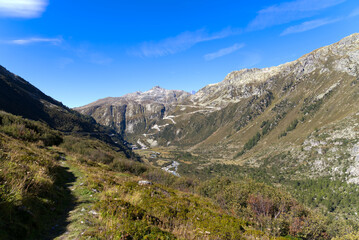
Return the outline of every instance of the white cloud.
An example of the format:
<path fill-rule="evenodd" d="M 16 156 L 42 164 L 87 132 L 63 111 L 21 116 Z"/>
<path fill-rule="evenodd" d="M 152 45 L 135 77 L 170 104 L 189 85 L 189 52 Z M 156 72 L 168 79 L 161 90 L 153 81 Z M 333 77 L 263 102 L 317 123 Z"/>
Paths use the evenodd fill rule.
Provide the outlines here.
<path fill-rule="evenodd" d="M 48 4 L 48 0 L 0 0 L 0 17 L 6 17 L 27 18 L 33 18 L 40 17 L 41 15 L 45 10 Z"/>
<path fill-rule="evenodd" d="M 62 38 L 29 38 L 25 39 L 18 39 L 7 41 L 6 42 L 6 43 L 11 44 L 22 45 L 26 45 L 36 43 L 48 43 L 56 45 L 61 44 L 63 40 Z"/>
<path fill-rule="evenodd" d="M 286 2 L 263 9 L 259 11 L 256 17 L 249 25 L 249 30 L 255 30 L 262 29 L 273 26 L 287 23 L 315 15 L 317 11 L 321 10 L 337 5 L 346 1 L 347 0 L 294 0 L 296 1 Z"/>
<path fill-rule="evenodd" d="M 281 36 L 287 35 L 290 34 L 303 32 L 317 28 L 325 25 L 337 22 L 343 19 L 339 18 L 336 18 L 338 19 L 320 19 L 309 21 L 304 22 L 298 25 L 292 26 L 284 30 L 281 34 Z"/>
<path fill-rule="evenodd" d="M 204 57 L 207 62 L 208 61 L 224 56 L 232 53 L 244 47 L 246 45 L 237 43 L 232 46 L 225 48 L 219 50 L 215 52 L 207 54 Z"/>
<path fill-rule="evenodd" d="M 353 10 L 349 16 L 350 17 L 354 17 L 359 15 L 359 8 L 357 8 Z"/>
<path fill-rule="evenodd" d="M 138 49 L 133 50 L 129 52 L 132 55 L 143 57 L 158 57 L 165 56 L 177 53 L 188 49 L 199 43 L 213 40 L 225 38 L 232 35 L 238 34 L 239 32 L 238 30 L 226 29 L 220 32 L 212 34 L 208 34 L 205 30 L 201 29 L 193 32 L 187 31 L 180 34 L 176 36 L 165 39 L 158 42 L 145 42 L 140 45 Z"/>

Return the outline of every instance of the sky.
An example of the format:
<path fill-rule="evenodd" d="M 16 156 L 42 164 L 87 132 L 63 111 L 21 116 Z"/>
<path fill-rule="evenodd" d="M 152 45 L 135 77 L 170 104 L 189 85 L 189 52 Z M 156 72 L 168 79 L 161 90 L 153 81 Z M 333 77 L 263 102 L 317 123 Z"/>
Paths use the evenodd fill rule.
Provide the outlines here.
<path fill-rule="evenodd" d="M 81 106 L 105 97 L 117 97 L 132 92 L 150 90 L 153 86 L 190 91 L 197 91 L 205 85 L 222 81 L 229 72 L 246 68 L 261 68 L 275 66 L 286 62 L 295 60 L 303 55 L 323 46 L 331 44 L 351 34 L 359 32 L 359 0 L 294 0 L 290 1 L 258 0 L 223 0 L 219 1 L 207 0 L 81 0 L 0 0 L 0 64 L 12 72 L 22 77 L 45 93 L 71 107 Z"/>

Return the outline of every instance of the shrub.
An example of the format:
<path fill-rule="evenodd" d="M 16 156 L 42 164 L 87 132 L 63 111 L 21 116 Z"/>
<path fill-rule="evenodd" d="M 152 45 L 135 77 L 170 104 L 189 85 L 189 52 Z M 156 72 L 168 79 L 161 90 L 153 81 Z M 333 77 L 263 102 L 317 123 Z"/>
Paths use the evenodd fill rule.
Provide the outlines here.
<path fill-rule="evenodd" d="M 121 159 L 116 159 L 110 164 L 110 168 L 116 171 L 124 172 L 128 172 L 134 174 L 138 176 L 142 174 L 148 170 L 147 166 L 146 166 L 143 164 L 129 160 Z"/>

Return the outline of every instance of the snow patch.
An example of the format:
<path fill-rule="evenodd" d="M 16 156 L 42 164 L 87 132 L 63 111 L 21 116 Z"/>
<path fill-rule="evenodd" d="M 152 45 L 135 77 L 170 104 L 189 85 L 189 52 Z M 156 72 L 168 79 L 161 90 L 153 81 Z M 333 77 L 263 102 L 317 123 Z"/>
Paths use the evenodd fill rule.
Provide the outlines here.
<path fill-rule="evenodd" d="M 323 98 L 324 96 L 330 92 L 341 83 L 338 82 L 334 84 L 326 90 L 327 91 L 317 96 L 318 101 L 319 100 Z"/>
<path fill-rule="evenodd" d="M 175 116 L 170 115 L 172 116 L 166 116 L 162 119 L 166 119 L 172 121 L 173 124 L 177 124 L 176 123 L 173 119 Z"/>
<path fill-rule="evenodd" d="M 141 149 L 148 149 L 146 145 L 139 140 L 141 139 L 138 139 L 137 142 L 137 144 L 141 146 Z"/>
<path fill-rule="evenodd" d="M 149 146 L 154 147 L 158 146 L 158 144 L 157 140 L 151 139 L 146 139 L 146 141 L 151 145 Z"/>
<path fill-rule="evenodd" d="M 158 125 L 156 123 L 154 126 L 153 125 L 151 129 L 155 129 L 156 130 L 161 131 Z"/>

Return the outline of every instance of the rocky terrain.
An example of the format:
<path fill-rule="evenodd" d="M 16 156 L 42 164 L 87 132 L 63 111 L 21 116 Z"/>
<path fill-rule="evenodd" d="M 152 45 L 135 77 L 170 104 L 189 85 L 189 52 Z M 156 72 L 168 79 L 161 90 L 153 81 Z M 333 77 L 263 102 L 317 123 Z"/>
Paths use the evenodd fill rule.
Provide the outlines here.
<path fill-rule="evenodd" d="M 238 171 L 232 174 L 240 176 L 260 177 L 265 182 L 284 185 L 301 198 L 298 188 L 293 188 L 294 184 L 309 185 L 315 190 L 302 199 L 310 204 L 314 202 L 308 196 L 318 199 L 314 206 L 326 205 L 332 211 L 345 214 L 357 219 L 350 208 L 343 207 L 341 201 L 327 202 L 330 194 L 346 194 L 353 184 L 359 184 L 359 165 L 358 161 L 359 127 L 359 34 L 354 34 L 334 44 L 323 47 L 303 56 L 297 60 L 274 67 L 261 69 L 245 69 L 229 73 L 222 82 L 206 86 L 193 95 L 185 94 L 165 107 L 163 102 L 155 101 L 150 104 L 152 110 L 144 117 L 145 107 L 141 106 L 135 107 L 140 114 L 131 114 L 131 119 L 116 121 L 107 109 L 116 108 L 122 115 L 128 113 L 122 110 L 128 105 L 104 100 L 76 109 L 82 113 L 90 115 L 100 122 L 108 126 L 123 126 L 116 131 L 125 131 L 127 140 L 141 148 L 159 148 L 188 152 L 194 156 L 200 156 L 201 160 L 189 160 L 187 166 L 183 160 L 178 168 L 181 175 L 195 172 L 202 173 L 204 168 L 208 174 L 215 172 L 214 167 L 220 164 L 230 166 Z M 337 189 L 317 197 L 323 183 L 335 184 Z M 144 98 L 132 98 L 132 104 L 138 104 Z M 128 95 L 135 97 L 137 93 Z"/>
<path fill-rule="evenodd" d="M 137 92 L 117 98 L 106 98 L 76 109 L 80 112 L 94 117 L 99 123 L 112 127 L 120 133 L 124 133 L 134 145 L 139 141 L 148 147 L 155 146 L 173 146 L 188 148 L 192 151 L 201 150 L 202 146 L 218 148 L 218 157 L 226 159 L 232 159 L 255 133 L 261 130 L 260 124 L 264 121 L 269 121 L 268 132 L 263 137 L 270 139 L 279 135 L 278 130 L 285 131 L 286 125 L 296 118 L 307 117 L 301 125 L 306 128 L 308 135 L 316 127 L 344 118 L 349 115 L 356 113 L 358 109 L 354 101 L 357 93 L 359 50 L 359 34 L 354 34 L 332 45 L 321 48 L 310 53 L 293 62 L 286 63 L 276 67 L 261 69 L 245 69 L 228 74 L 222 82 L 211 84 L 201 89 L 194 95 L 180 91 L 166 90 L 156 87 L 144 93 Z M 324 105 L 329 105 L 329 101 L 332 106 L 325 109 Z M 316 118 L 323 119 L 313 123 Z M 346 101 L 342 97 L 345 92 Z M 280 142 L 277 137 L 274 142 Z"/>
<path fill-rule="evenodd" d="M 167 90 L 157 86 L 146 92 L 137 92 L 128 94 L 121 97 L 114 97 L 102 99 L 82 107 L 76 108 L 74 109 L 83 114 L 92 116 L 96 118 L 97 122 L 115 129 L 118 133 L 129 135 L 127 136 L 142 134 L 152 129 L 159 129 L 158 125 L 155 124 L 158 119 L 171 119 L 171 116 L 167 116 L 167 113 L 171 111 L 174 105 L 175 106 L 180 102 L 185 101 L 191 94 L 184 91 L 172 90 Z M 149 144 L 154 144 L 154 142 Z"/>

